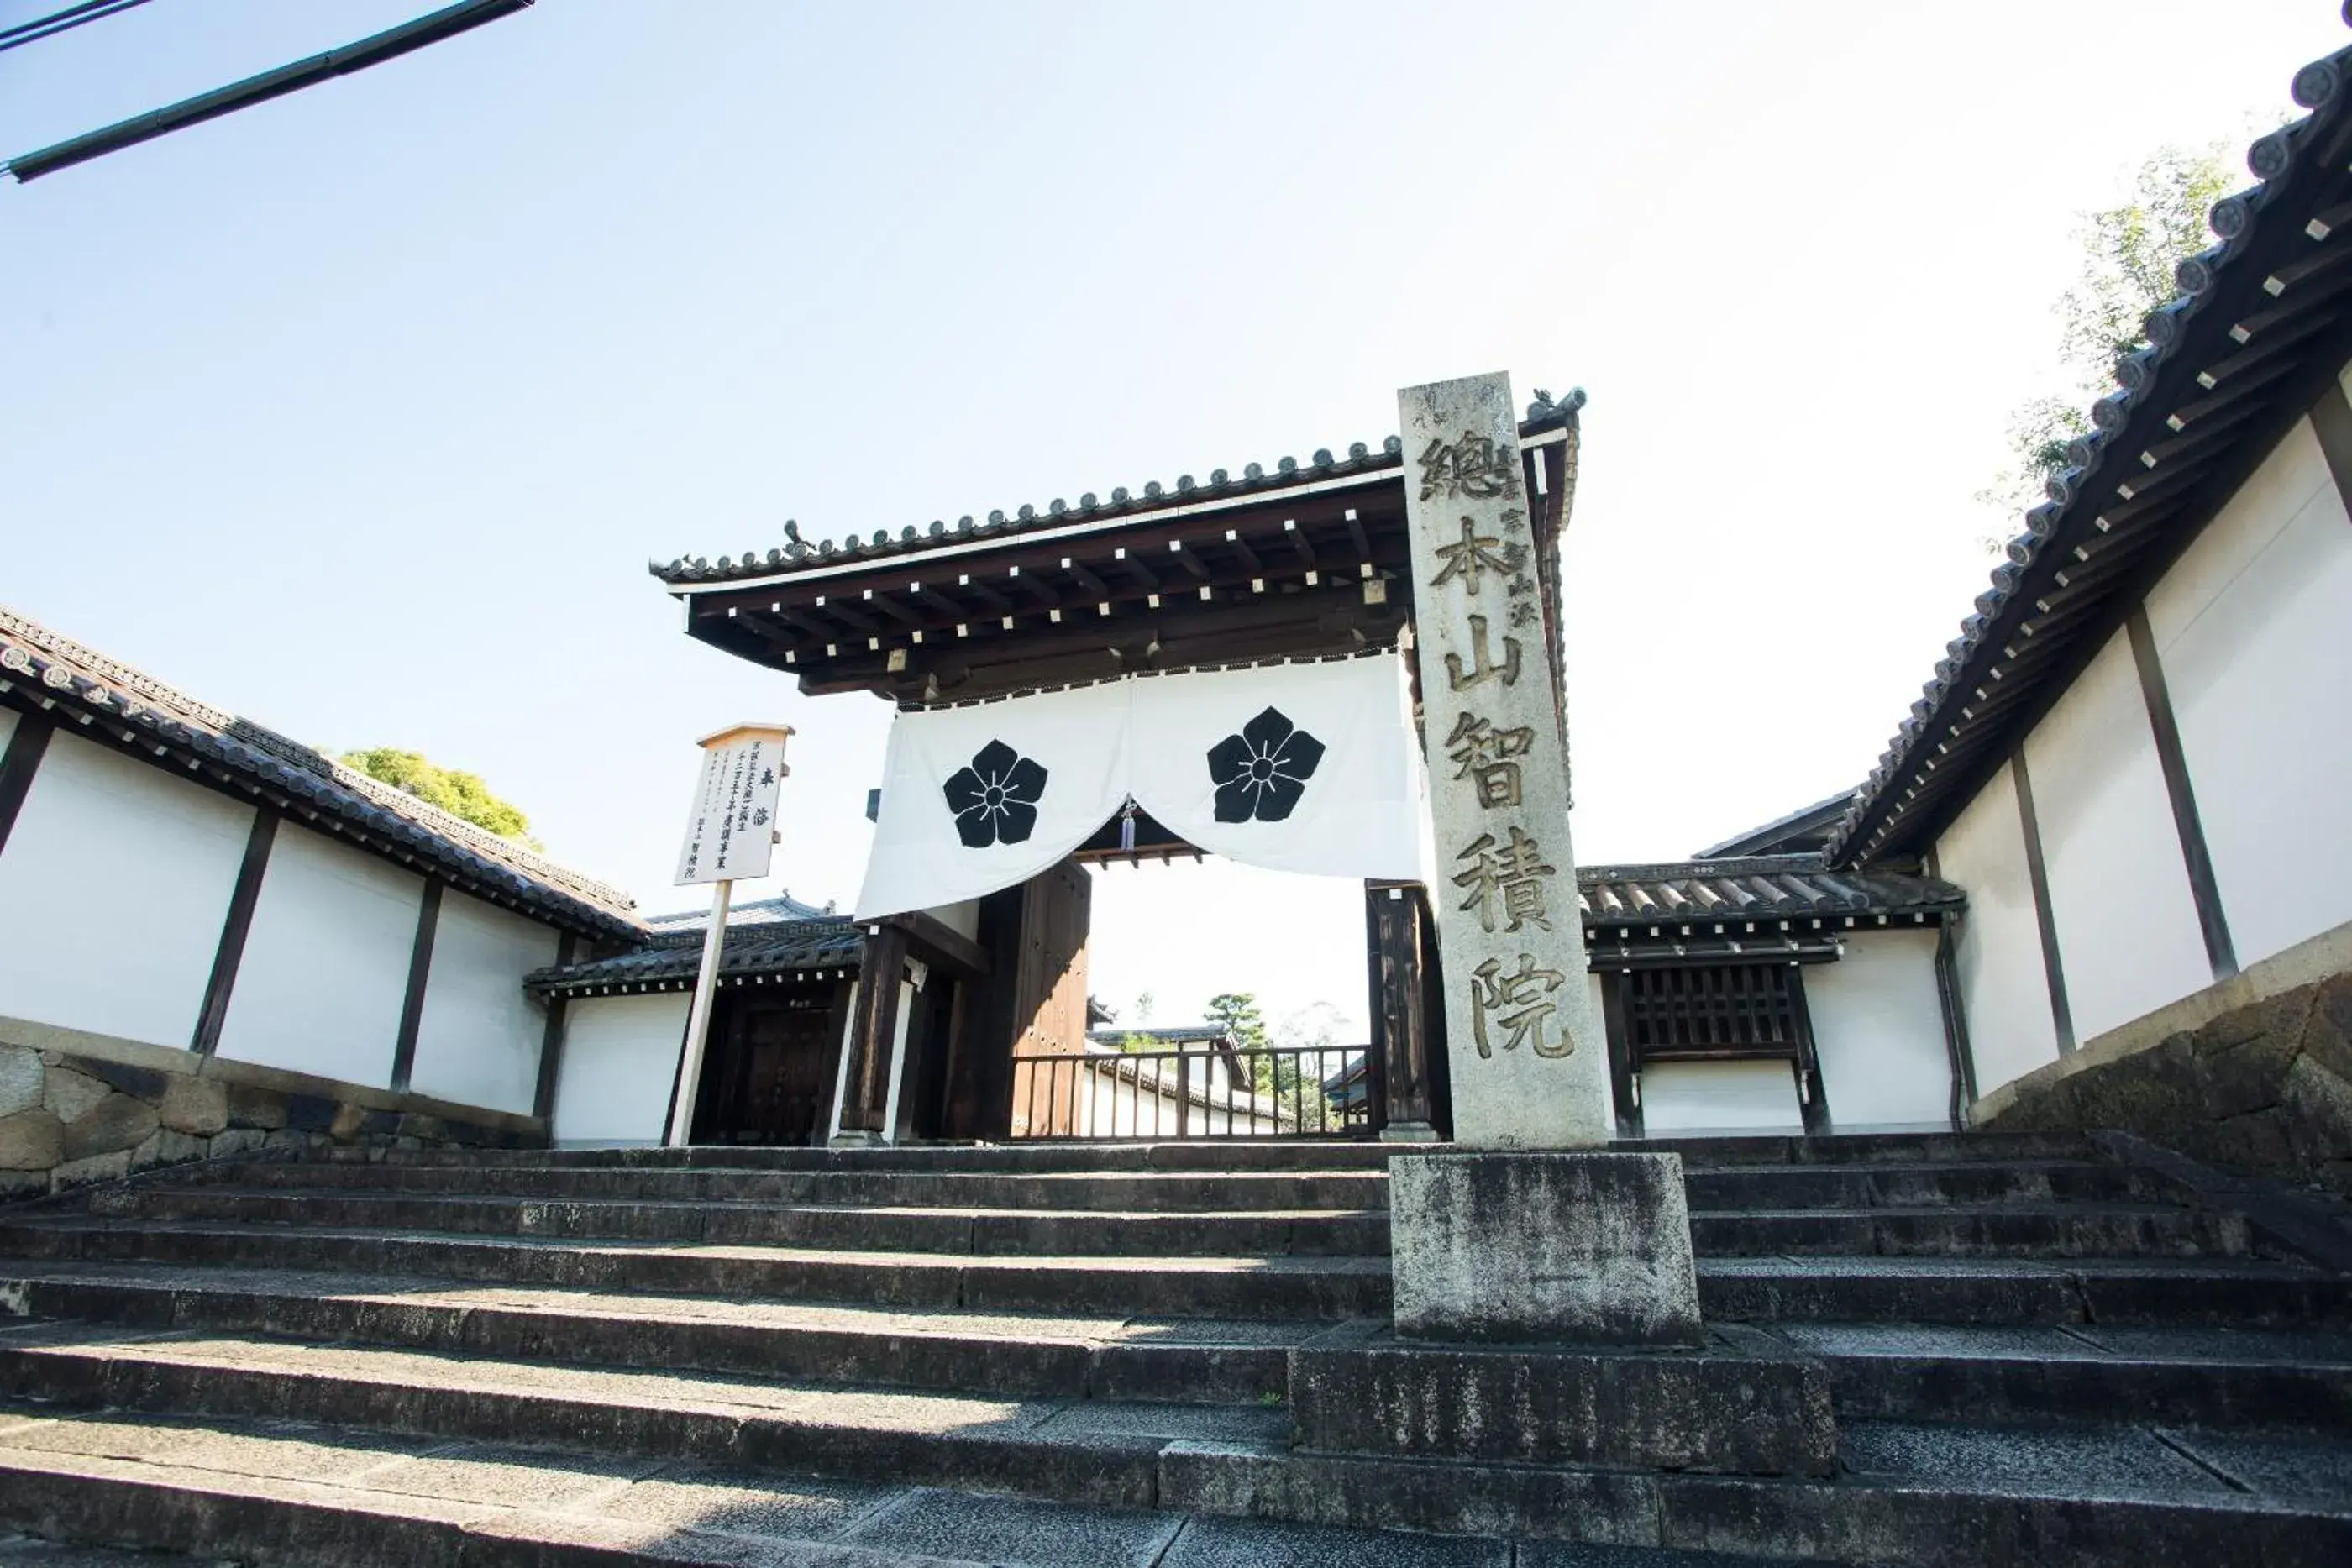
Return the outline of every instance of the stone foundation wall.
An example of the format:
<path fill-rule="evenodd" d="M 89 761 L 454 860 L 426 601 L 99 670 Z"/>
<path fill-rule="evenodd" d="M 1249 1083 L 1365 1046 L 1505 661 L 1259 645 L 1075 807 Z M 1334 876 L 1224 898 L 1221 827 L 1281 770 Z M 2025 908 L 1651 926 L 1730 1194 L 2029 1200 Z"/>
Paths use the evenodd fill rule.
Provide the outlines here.
<path fill-rule="evenodd" d="M 2100 1040 L 1980 1100 L 1972 1125 L 1996 1131 L 2121 1129 L 2203 1161 L 2327 1188 L 2352 1198 L 2352 973 L 2336 973 L 2215 1011 L 2209 1003 L 2187 1014 L 2210 1013 L 2203 1022 L 2159 1034 L 2143 1027 L 2109 1047 Z M 2262 990 L 2261 977 L 2251 971 L 2215 989 Z"/>
<path fill-rule="evenodd" d="M 0 1201 L 42 1196 L 163 1166 L 212 1158 L 337 1150 L 353 1154 L 435 1147 L 544 1147 L 545 1124 L 530 1118 L 11 1019 L 0 1019 Z"/>

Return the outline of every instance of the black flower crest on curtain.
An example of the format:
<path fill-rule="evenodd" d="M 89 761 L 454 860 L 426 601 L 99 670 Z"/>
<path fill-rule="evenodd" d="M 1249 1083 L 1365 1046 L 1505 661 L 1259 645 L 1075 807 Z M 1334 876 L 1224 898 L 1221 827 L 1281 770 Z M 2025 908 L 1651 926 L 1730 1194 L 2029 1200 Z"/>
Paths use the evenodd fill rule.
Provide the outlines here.
<path fill-rule="evenodd" d="M 1020 756 L 1001 740 L 992 740 L 975 754 L 971 765 L 950 777 L 943 785 L 944 797 L 955 816 L 958 834 L 964 846 L 978 849 L 999 843 L 1021 843 L 1029 838 L 1036 823 L 1036 805 L 1047 783 L 1047 771 L 1041 764 Z"/>
<path fill-rule="evenodd" d="M 1215 784 L 1214 818 L 1221 822 L 1286 820 L 1296 807 L 1325 752 L 1325 745 L 1271 706 L 1245 724 L 1241 733 L 1227 737 L 1207 752 L 1208 768 Z"/>

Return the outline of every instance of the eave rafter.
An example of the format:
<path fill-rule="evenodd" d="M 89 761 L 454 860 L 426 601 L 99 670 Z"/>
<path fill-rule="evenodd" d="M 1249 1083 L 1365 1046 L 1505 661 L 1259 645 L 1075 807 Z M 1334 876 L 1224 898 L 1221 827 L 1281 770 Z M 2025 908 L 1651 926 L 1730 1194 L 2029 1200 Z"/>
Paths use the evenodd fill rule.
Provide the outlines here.
<path fill-rule="evenodd" d="M 1302 653 L 1344 652 L 1391 640 L 1409 606 L 1401 486 L 1392 473 L 1343 493 L 1269 503 L 1255 511 L 1156 523 L 1148 517 L 1087 535 L 1041 541 L 1007 538 L 987 550 L 879 561 L 863 571 L 689 594 L 689 632 L 750 659 L 799 674 L 805 692 L 870 689 L 908 701 L 951 695 L 1012 664 L 1039 677 L 1109 662 L 1099 673 L 1169 665 L 1212 626 L 1250 648 Z M 1388 605 L 1390 580 L 1401 590 L 1385 615 L 1355 613 Z M 1211 615 L 1255 604 L 1250 615 Z"/>

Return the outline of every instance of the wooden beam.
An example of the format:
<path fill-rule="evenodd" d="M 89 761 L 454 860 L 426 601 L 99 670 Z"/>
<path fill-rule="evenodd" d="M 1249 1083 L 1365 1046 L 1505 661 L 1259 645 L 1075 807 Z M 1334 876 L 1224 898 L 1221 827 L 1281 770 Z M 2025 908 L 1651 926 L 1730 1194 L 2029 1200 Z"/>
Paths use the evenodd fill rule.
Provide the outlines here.
<path fill-rule="evenodd" d="M 1370 1086 L 1381 1094 L 1371 1109 L 1376 1126 L 1397 1136 L 1434 1138 L 1430 1069 L 1430 1043 L 1426 1030 L 1428 978 L 1422 961 L 1428 936 L 1423 892 L 1417 884 L 1368 881 L 1365 884 L 1369 981 L 1371 1027 Z"/>
<path fill-rule="evenodd" d="M 216 1050 L 266 872 L 278 821 L 278 812 L 261 805 L 256 812 L 227 909 L 189 1049 L 199 1055 L 212 1055 Z"/>
<path fill-rule="evenodd" d="M 820 646 L 847 641 L 857 641 L 854 634 L 841 628 L 828 624 L 815 614 L 791 605 L 784 605 L 772 612 L 776 617 L 816 638 Z"/>
<path fill-rule="evenodd" d="M 880 622 L 864 613 L 854 602 L 845 602 L 841 595 L 820 595 L 814 602 L 814 608 L 856 632 L 868 636 L 877 634 L 882 629 Z"/>
<path fill-rule="evenodd" d="M 409 1092 L 442 896 L 443 883 L 437 876 L 427 876 L 425 880 L 393 1061 L 389 1086 L 394 1093 Z"/>
<path fill-rule="evenodd" d="M 1310 572 L 1318 569 L 1318 559 L 1307 531 L 1298 527 L 1296 519 L 1286 519 L 1284 524 L 1285 535 L 1297 556 L 1302 568 Z"/>
<path fill-rule="evenodd" d="M 1128 569 L 1129 573 L 1134 577 L 1147 594 L 1160 592 L 1160 580 L 1150 569 L 1140 552 L 1122 549 L 1114 559 Z"/>
<path fill-rule="evenodd" d="M 2011 758 L 2011 769 L 2015 791 L 2047 989 L 2058 1051 L 2062 1056 L 2073 1053 L 2076 1043 L 2038 821 L 2024 749 L 2021 744 Z"/>
<path fill-rule="evenodd" d="M 887 917 L 885 923 L 897 925 L 905 934 L 909 948 L 928 963 L 944 968 L 961 978 L 978 978 L 987 975 L 992 967 L 986 950 L 925 911 L 912 911 Z"/>
<path fill-rule="evenodd" d="M 548 1011 L 542 1032 L 532 1115 L 550 1124 L 549 1134 L 551 1144 L 553 1133 L 552 1123 L 566 1023 L 566 999 L 560 992 L 548 998 Z M 573 963 L 578 942 L 574 933 L 565 932 L 560 936 L 556 961 L 559 967 Z"/>
<path fill-rule="evenodd" d="M 865 602 L 869 602 L 902 623 L 919 629 L 930 629 L 931 623 L 924 616 L 899 602 L 888 593 L 877 590 L 866 590 L 863 597 Z"/>
<path fill-rule="evenodd" d="M 44 716 L 20 711 L 5 755 L 0 757 L 0 851 L 5 849 L 55 728 L 53 723 Z"/>
<path fill-rule="evenodd" d="M 2126 623 L 2154 741 L 2212 978 L 2218 983 L 2239 973 L 2232 938 L 2225 915 L 2159 653 L 2143 605 L 2134 609 Z"/>
<path fill-rule="evenodd" d="M 968 594 L 993 614 L 1001 617 L 1016 614 L 1016 607 L 1009 599 L 975 577 L 959 580 L 957 591 Z"/>
<path fill-rule="evenodd" d="M 915 649 L 902 671 L 891 672 L 880 654 L 847 657 L 803 671 L 801 689 L 811 695 L 866 689 L 919 699 L 929 681 L 936 680 L 940 695 L 965 698 L 1113 676 L 1143 668 L 1181 668 L 1198 664 L 1346 653 L 1392 643 L 1406 616 L 1397 605 L 1365 606 L 1353 579 L 1326 588 L 1264 595 L 1229 605 L 1200 605 L 1186 596 L 1172 599 L 1149 621 L 1123 621 L 1116 647 L 1106 642 L 1102 623 L 1091 615 L 1013 638 L 944 643 L 936 654 Z M 1148 662 L 1134 662 L 1132 650 L 1160 644 Z"/>
<path fill-rule="evenodd" d="M 906 932 L 897 925 L 884 922 L 869 931 L 862 956 L 856 1003 L 848 1049 L 852 1052 L 845 1101 L 842 1108 L 841 1131 L 849 1137 L 878 1138 L 885 1130 L 889 1073 L 897 1030 L 907 948 Z"/>

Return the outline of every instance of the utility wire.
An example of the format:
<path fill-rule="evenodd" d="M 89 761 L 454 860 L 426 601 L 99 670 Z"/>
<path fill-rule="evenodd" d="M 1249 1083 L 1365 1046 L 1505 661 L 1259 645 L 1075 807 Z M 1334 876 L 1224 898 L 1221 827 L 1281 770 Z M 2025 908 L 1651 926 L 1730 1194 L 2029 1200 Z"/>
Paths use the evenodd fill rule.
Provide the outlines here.
<path fill-rule="evenodd" d="M 0 170 L 21 183 L 375 65 L 434 44 L 529 7 L 534 0 L 458 0 L 453 5 L 383 32 L 27 154 L 0 162 Z"/>
<path fill-rule="evenodd" d="M 47 16 L 0 30 L 0 52 L 5 52 L 112 16 L 143 4 L 148 0 L 87 0 Z"/>

